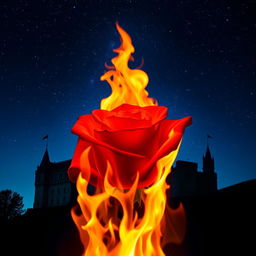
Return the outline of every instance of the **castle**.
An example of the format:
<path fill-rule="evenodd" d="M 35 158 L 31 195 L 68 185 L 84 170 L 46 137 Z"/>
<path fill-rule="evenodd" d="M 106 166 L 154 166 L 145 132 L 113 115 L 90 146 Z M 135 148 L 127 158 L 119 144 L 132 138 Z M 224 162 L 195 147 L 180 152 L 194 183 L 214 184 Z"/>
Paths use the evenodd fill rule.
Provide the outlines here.
<path fill-rule="evenodd" d="M 77 194 L 75 184 L 70 183 L 67 173 L 68 167 L 70 166 L 71 160 L 64 161 L 55 163 L 50 161 L 48 150 L 46 149 L 41 162 L 36 171 L 35 180 L 35 195 L 33 208 L 47 208 L 71 205 L 75 202 Z M 170 193 L 172 197 L 186 197 L 202 195 L 211 193 L 217 190 L 217 176 L 214 165 L 214 158 L 212 157 L 208 144 L 207 147 L 206 152 L 203 158 L 203 171 L 199 173 L 197 163 L 178 160 L 167 178 L 167 183 L 171 185 Z"/>
<path fill-rule="evenodd" d="M 172 197 L 187 197 L 204 195 L 212 193 L 217 190 L 217 175 L 215 171 L 214 162 L 214 158 L 212 157 L 208 144 L 207 147 L 206 152 L 203 158 L 203 168 L 202 172 L 198 172 L 198 164 L 193 162 L 183 161 L 180 160 L 176 161 L 176 165 L 172 169 L 172 171 L 167 178 L 167 183 L 171 185 L 170 193 Z"/>
<path fill-rule="evenodd" d="M 75 184 L 70 183 L 67 173 L 68 168 L 71 162 L 71 160 L 64 161 L 55 163 L 50 161 L 48 150 L 46 149 L 41 162 L 36 171 L 35 178 L 35 192 L 34 203 L 33 208 L 45 208 L 61 206 L 72 204 L 76 198 L 76 191 Z"/>

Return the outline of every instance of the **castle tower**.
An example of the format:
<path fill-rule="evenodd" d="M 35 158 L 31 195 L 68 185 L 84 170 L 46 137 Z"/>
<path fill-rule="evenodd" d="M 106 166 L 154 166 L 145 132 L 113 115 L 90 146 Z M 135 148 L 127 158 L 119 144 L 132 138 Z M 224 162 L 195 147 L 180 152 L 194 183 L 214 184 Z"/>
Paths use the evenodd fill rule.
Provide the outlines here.
<path fill-rule="evenodd" d="M 48 150 L 46 147 L 46 150 L 43 156 L 40 166 L 46 165 L 50 163 L 49 152 L 48 154 Z"/>
<path fill-rule="evenodd" d="M 51 163 L 50 161 L 49 154 L 47 149 L 47 147 L 40 164 L 37 168 L 35 176 L 35 195 L 33 208 L 44 208 L 47 204 L 47 177 L 48 179 L 47 171 L 49 168 Z"/>
<path fill-rule="evenodd" d="M 207 147 L 205 155 L 203 157 L 203 172 L 210 173 L 214 173 L 215 168 L 214 165 L 214 159 L 211 155 L 209 147 L 209 145 L 207 145 Z"/>
<path fill-rule="evenodd" d="M 203 187 L 204 185 L 204 190 L 211 193 L 217 190 L 217 175 L 215 171 L 214 159 L 211 154 L 210 149 L 208 143 L 205 155 L 203 157 L 203 168 L 204 182 Z"/>
<path fill-rule="evenodd" d="M 67 171 L 69 167 L 71 162 L 70 160 L 59 162 L 51 162 L 47 148 L 43 156 L 42 160 L 40 164 L 37 168 L 35 176 L 35 192 L 34 203 L 33 208 L 44 208 L 64 206 L 71 205 L 75 202 L 77 195 L 75 184 L 71 184 L 68 177 Z"/>

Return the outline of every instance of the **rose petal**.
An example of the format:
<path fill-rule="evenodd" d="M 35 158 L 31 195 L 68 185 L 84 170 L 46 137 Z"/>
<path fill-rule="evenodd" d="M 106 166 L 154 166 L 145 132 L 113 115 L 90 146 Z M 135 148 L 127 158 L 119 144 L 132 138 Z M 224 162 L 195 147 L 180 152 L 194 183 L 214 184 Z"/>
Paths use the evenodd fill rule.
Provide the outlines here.
<path fill-rule="evenodd" d="M 161 130 L 166 134 L 168 133 L 169 135 L 165 142 L 164 142 L 158 150 L 154 155 L 148 162 L 144 169 L 140 171 L 142 174 L 147 173 L 150 168 L 154 165 L 155 165 L 158 160 L 167 155 L 171 152 L 177 149 L 178 146 L 182 138 L 184 131 L 186 127 L 192 124 L 192 117 L 186 117 L 181 119 L 173 121 L 174 120 L 165 120 L 159 125 L 163 126 L 159 129 Z"/>
<path fill-rule="evenodd" d="M 111 111 L 114 112 L 119 113 L 123 114 L 121 116 L 125 118 L 130 118 L 132 119 L 138 113 L 140 114 L 140 118 L 144 120 L 151 120 L 152 125 L 153 125 L 161 120 L 162 120 L 167 117 L 168 108 L 164 106 L 147 106 L 143 107 L 127 104 L 123 104 L 113 110 Z M 119 115 L 120 118 L 120 114 Z"/>
<path fill-rule="evenodd" d="M 86 115 L 81 118 L 80 117 L 74 126 L 73 125 L 72 132 L 75 134 L 79 136 L 84 140 L 92 143 L 93 144 L 101 145 L 102 146 L 110 149 L 121 154 L 130 155 L 134 157 L 141 158 L 145 158 L 145 156 L 137 154 L 132 152 L 128 152 L 127 150 L 123 150 L 115 147 L 111 145 L 99 140 L 100 139 L 95 138 L 93 128 L 95 124 L 95 127 L 99 127 L 100 125 L 96 122 L 95 121 L 91 115 Z"/>
<path fill-rule="evenodd" d="M 155 180 L 157 175 L 156 162 L 164 156 L 170 153 L 171 151 L 176 150 L 182 138 L 185 127 L 191 124 L 191 117 L 187 117 L 179 120 L 164 120 L 168 122 L 162 122 L 161 125 L 162 126 L 160 130 L 167 134 L 173 131 L 171 135 L 161 147 L 153 150 L 150 152 L 157 152 L 146 159 L 136 159 L 133 157 L 125 155 L 121 155 L 111 151 L 111 150 L 105 148 L 99 147 L 95 150 L 96 157 L 95 162 L 96 160 L 97 169 L 101 171 L 104 177 L 106 170 L 107 160 L 112 168 L 112 175 L 110 175 L 109 180 L 110 184 L 116 187 L 126 188 L 130 188 L 135 180 L 137 172 L 139 172 L 139 179 L 138 188 L 148 186 L 152 184 Z M 108 136 L 112 135 L 117 136 L 116 132 L 112 133 L 109 132 L 103 135 Z M 127 136 L 130 136 L 135 132 L 133 131 L 129 133 L 127 130 Z M 142 143 L 149 148 L 147 143 Z M 125 145 L 129 140 L 124 142 L 124 146 Z M 101 159 L 101 161 L 97 161 L 96 159 Z M 144 129 L 140 130 L 144 132 Z M 153 146 L 153 143 L 149 146 Z M 112 136 L 112 141 L 114 141 Z M 150 141 L 154 142 L 154 140 Z"/>
<path fill-rule="evenodd" d="M 107 162 L 109 162 L 111 169 L 108 179 L 109 182 L 112 186 L 125 189 L 131 187 L 134 182 L 136 178 L 137 172 L 142 169 L 146 162 L 146 159 L 140 159 L 127 155 L 119 154 L 101 146 L 95 145 L 92 147 L 94 148 L 95 158 L 90 158 L 90 162 L 95 162 L 93 163 L 100 172 L 101 176 L 100 180 L 97 180 L 97 176 L 91 175 L 90 183 L 95 186 L 103 187 L 104 177 L 106 173 L 107 167 Z"/>
<path fill-rule="evenodd" d="M 93 116 L 98 122 L 102 122 L 106 126 L 104 130 L 111 131 L 127 130 L 132 129 L 136 129 L 148 127 L 152 126 L 152 124 L 151 120 L 148 120 L 134 119 L 122 117 L 112 116 L 108 116 L 100 117 L 104 115 L 104 114 L 105 113 L 98 110 L 97 111 L 93 111 Z M 94 129 L 97 131 L 101 131 L 104 129 Z M 101 117 L 102 119 L 99 118 Z"/>
<path fill-rule="evenodd" d="M 133 129 L 148 128 L 166 118 L 167 114 L 167 108 L 162 106 L 152 106 L 142 107 L 126 104 L 124 104 L 111 111 L 101 110 L 94 110 L 92 113 L 93 117 L 97 120 L 97 122 L 101 123 L 105 126 L 105 130 L 111 131 L 128 130 Z M 100 130 L 96 128 L 95 130 Z"/>
<path fill-rule="evenodd" d="M 159 148 L 157 139 L 158 131 L 158 124 L 150 127 L 131 130 L 109 131 L 95 131 L 95 138 L 105 143 L 121 150 L 130 152 L 148 157 L 152 155 Z"/>
<path fill-rule="evenodd" d="M 104 130 L 105 128 L 103 123 L 99 122 L 92 117 L 92 115 L 84 115 L 80 116 L 75 124 L 72 129 L 72 133 L 76 134 L 77 125 L 78 126 L 80 125 L 84 127 L 83 129 L 87 131 L 85 132 L 89 134 L 92 136 L 94 135 L 94 129 L 100 130 Z"/>

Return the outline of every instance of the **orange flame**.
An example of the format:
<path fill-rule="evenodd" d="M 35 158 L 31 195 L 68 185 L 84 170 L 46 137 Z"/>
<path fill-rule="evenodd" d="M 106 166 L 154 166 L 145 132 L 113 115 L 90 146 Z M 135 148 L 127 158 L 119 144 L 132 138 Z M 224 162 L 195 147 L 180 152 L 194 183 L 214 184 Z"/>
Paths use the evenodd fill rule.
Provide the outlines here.
<path fill-rule="evenodd" d="M 171 211 L 166 202 L 166 191 L 169 187 L 166 182 L 166 178 L 176 157 L 179 150 L 180 143 L 177 149 L 161 159 L 157 163 L 157 169 L 158 175 L 153 185 L 147 188 L 137 189 L 139 174 L 130 190 L 121 189 L 111 186 L 108 178 L 112 171 L 112 168 L 108 162 L 106 174 L 104 178 L 104 188 L 97 188 L 93 195 L 89 195 L 88 191 L 88 181 L 82 177 L 81 173 L 77 180 L 78 202 L 82 213 L 78 213 L 78 207 L 72 208 L 72 217 L 78 228 L 84 248 L 83 256 L 164 256 L 163 248 L 165 244 L 171 241 L 179 243 L 184 236 L 185 227 L 179 227 L 175 234 L 169 237 L 164 236 L 166 225 L 171 225 L 168 215 Z M 121 46 L 113 52 L 118 52 L 118 56 L 112 59 L 113 67 L 99 79 L 106 80 L 110 85 L 112 89 L 111 95 L 101 101 L 101 109 L 107 110 L 111 110 L 125 103 L 140 106 L 147 106 L 158 105 L 154 99 L 148 97 L 148 93 L 145 89 L 148 83 L 148 77 L 146 73 L 141 70 L 128 68 L 128 63 L 132 58 L 131 54 L 135 52 L 130 36 L 116 23 L 117 29 L 121 37 Z M 91 148 L 89 146 L 82 154 L 80 160 L 81 172 L 85 173 L 90 173 L 89 153 Z M 183 222 L 184 218 L 183 208 L 181 206 L 176 212 L 180 213 Z M 177 225 L 171 222 L 172 229 Z M 172 136 L 173 129 L 169 135 Z"/>
<path fill-rule="evenodd" d="M 87 194 L 88 182 L 80 175 L 77 182 L 77 189 L 79 194 L 78 199 L 82 214 L 78 215 L 75 208 L 72 211 L 72 216 L 79 230 L 82 243 L 86 249 L 83 256 L 89 256 L 93 255 L 98 256 L 163 256 L 165 255 L 162 249 L 161 243 L 164 219 L 163 219 L 166 207 L 166 189 L 169 187 L 165 181 L 178 152 L 179 148 L 157 162 L 158 171 L 158 176 L 156 181 L 150 188 L 144 188 L 141 192 L 141 200 L 140 204 L 144 204 L 144 215 L 140 218 L 138 213 L 134 208 L 134 202 L 137 190 L 138 176 L 131 189 L 127 191 L 121 190 L 111 186 L 108 181 L 108 175 L 111 171 L 111 167 L 109 164 L 104 181 L 104 190 L 99 190 L 93 195 Z M 88 156 L 90 148 L 83 152 L 81 159 L 83 168 L 87 168 L 89 161 Z M 170 239 L 176 242 L 179 242 L 176 237 Z M 123 215 L 121 219 L 118 215 L 121 211 Z"/>
<path fill-rule="evenodd" d="M 132 54 L 136 51 L 132 43 L 132 41 L 129 35 L 116 23 L 116 27 L 121 37 L 121 46 L 113 51 L 119 54 L 111 60 L 113 65 L 110 70 L 100 77 L 101 82 L 102 81 L 106 80 L 112 88 L 112 93 L 109 97 L 102 100 L 101 103 L 101 109 L 107 110 L 111 110 L 123 104 L 128 104 L 140 106 L 150 106 L 157 105 L 157 102 L 153 99 L 148 97 L 148 93 L 145 89 L 147 85 L 149 80 L 148 75 L 144 71 L 137 69 L 129 69 L 128 64 L 129 60 L 133 60 Z"/>

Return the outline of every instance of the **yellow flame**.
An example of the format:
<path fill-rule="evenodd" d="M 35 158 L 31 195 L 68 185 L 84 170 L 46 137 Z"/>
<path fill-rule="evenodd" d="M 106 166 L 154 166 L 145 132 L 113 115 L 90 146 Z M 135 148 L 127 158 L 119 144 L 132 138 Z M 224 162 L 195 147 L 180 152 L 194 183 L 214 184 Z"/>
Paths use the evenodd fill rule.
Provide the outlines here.
<path fill-rule="evenodd" d="M 177 149 L 161 159 L 157 162 L 158 172 L 158 176 L 156 182 L 150 187 L 142 190 L 141 200 L 141 204 L 144 204 L 145 210 L 143 216 L 140 218 L 134 208 L 134 202 L 139 176 L 137 176 L 136 180 L 131 188 L 127 191 L 121 190 L 111 186 L 108 180 L 108 175 L 111 171 L 111 166 L 108 164 L 107 170 L 104 182 L 104 189 L 98 191 L 93 196 L 87 193 L 88 182 L 80 175 L 77 181 L 78 200 L 82 213 L 81 215 L 76 214 L 76 210 L 72 209 L 72 216 L 79 230 L 81 240 L 85 248 L 84 256 L 155 256 L 163 256 L 165 255 L 162 249 L 161 242 L 162 235 L 161 226 L 166 207 L 166 190 L 169 186 L 167 185 L 165 180 L 169 172 L 179 150 L 179 146 Z M 90 147 L 83 154 L 81 161 L 82 168 L 88 168 L 85 163 L 89 162 L 88 157 Z M 122 211 L 122 217 L 117 215 Z"/>
<path fill-rule="evenodd" d="M 157 102 L 152 98 L 148 98 L 148 93 L 145 89 L 147 85 L 149 80 L 148 75 L 144 71 L 137 69 L 129 69 L 128 62 L 133 59 L 132 55 L 135 51 L 132 41 L 130 37 L 125 30 L 124 30 L 116 23 L 116 27 L 121 37 L 121 46 L 113 51 L 119 54 L 111 60 L 113 65 L 110 70 L 100 77 L 101 82 L 102 81 L 106 80 L 111 87 L 112 91 L 111 95 L 101 101 L 101 109 L 107 110 L 111 110 L 123 104 L 128 104 L 140 106 L 150 106 L 157 105 Z"/>

